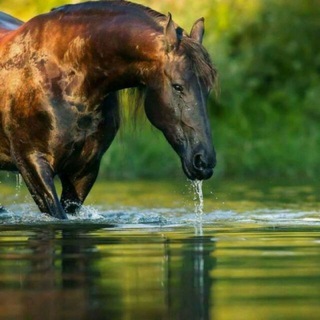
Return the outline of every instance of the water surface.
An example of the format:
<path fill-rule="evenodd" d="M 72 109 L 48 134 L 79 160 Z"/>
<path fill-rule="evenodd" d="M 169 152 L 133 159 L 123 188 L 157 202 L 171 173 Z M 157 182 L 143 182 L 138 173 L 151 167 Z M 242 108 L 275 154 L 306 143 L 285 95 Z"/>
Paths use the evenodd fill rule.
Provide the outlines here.
<path fill-rule="evenodd" d="M 8 213 L 0 215 L 0 319 L 45 319 L 57 319 L 291 319 L 318 319 L 320 312 L 320 219 L 317 190 L 317 186 L 309 184 L 289 185 L 256 182 L 204 183 L 204 206 L 201 220 L 196 213 L 198 203 L 193 201 L 194 195 L 189 183 L 146 182 L 114 183 L 97 184 L 80 214 L 65 223 L 39 213 L 23 185 L 18 187 L 2 184 L 0 202 L 8 208 Z"/>

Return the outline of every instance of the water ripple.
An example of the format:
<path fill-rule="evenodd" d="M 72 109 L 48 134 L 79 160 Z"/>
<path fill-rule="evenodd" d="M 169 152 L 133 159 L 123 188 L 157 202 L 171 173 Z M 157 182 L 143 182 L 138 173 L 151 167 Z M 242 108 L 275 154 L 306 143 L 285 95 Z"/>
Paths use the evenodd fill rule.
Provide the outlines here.
<path fill-rule="evenodd" d="M 108 209 L 102 207 L 84 206 L 78 215 L 68 215 L 69 221 L 60 221 L 45 214 L 42 214 L 37 211 L 36 207 L 30 204 L 21 204 L 9 207 L 7 212 L 0 213 L 0 225 L 29 224 L 27 225 L 38 224 L 65 223 L 71 224 L 80 223 L 110 224 L 119 226 L 124 225 L 138 226 L 142 228 L 145 226 L 177 226 L 192 225 L 199 222 L 199 218 L 197 213 L 181 208 L 174 209 L 168 208 L 139 208 L 125 207 L 118 210 Z M 320 214 L 316 211 L 305 211 L 260 209 L 255 211 L 239 212 L 228 210 L 219 210 L 203 213 L 201 219 L 202 225 L 229 224 L 249 224 L 272 225 L 320 225 Z"/>

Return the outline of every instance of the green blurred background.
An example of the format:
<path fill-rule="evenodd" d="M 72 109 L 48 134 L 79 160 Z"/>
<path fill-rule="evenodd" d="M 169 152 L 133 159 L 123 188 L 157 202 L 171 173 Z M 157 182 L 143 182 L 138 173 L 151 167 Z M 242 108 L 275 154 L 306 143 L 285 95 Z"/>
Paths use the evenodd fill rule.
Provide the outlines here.
<path fill-rule="evenodd" d="M 163 13 L 171 12 L 175 21 L 188 31 L 196 19 L 202 16 L 206 19 L 206 30 L 204 44 L 208 50 L 219 72 L 219 87 L 217 97 L 213 93 L 208 105 L 218 159 L 215 175 L 219 178 L 245 178 L 316 179 L 320 172 L 320 154 L 317 149 L 320 142 L 320 107 L 320 0 L 204 0 L 200 1 L 188 0 L 136 0 Z M 100 174 L 101 178 L 128 179 L 154 179 L 177 178 L 183 176 L 178 158 L 161 134 L 149 124 L 143 115 L 135 127 L 130 119 L 130 112 L 125 118 L 121 131 L 104 158 Z M 76 1 L 42 0 L 0 0 L 0 9 L 21 19 L 26 20 L 55 6 Z"/>

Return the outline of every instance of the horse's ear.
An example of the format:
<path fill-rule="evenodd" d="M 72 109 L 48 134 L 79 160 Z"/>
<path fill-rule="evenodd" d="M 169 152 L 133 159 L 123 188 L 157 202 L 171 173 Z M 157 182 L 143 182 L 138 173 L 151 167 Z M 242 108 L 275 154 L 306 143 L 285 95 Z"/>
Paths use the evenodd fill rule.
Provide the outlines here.
<path fill-rule="evenodd" d="M 170 13 L 168 13 L 168 21 L 164 31 L 167 50 L 169 52 L 178 47 L 179 43 L 179 41 L 175 27 L 172 17 Z"/>
<path fill-rule="evenodd" d="M 194 24 L 191 30 L 190 35 L 191 38 L 199 42 L 200 43 L 202 43 L 202 41 L 204 33 L 204 18 L 199 18 Z"/>

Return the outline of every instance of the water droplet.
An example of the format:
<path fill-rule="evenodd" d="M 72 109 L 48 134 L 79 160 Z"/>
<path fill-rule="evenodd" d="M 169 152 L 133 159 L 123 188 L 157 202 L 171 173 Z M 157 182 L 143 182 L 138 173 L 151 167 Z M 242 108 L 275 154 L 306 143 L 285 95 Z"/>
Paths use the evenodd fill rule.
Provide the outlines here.
<path fill-rule="evenodd" d="M 20 193 L 21 189 L 21 188 L 23 181 L 21 174 L 17 173 L 19 174 L 16 174 L 16 184 L 15 188 L 16 192 L 15 197 L 18 197 Z"/>

